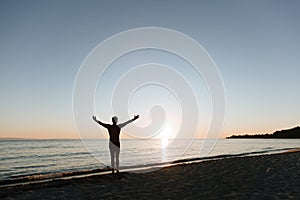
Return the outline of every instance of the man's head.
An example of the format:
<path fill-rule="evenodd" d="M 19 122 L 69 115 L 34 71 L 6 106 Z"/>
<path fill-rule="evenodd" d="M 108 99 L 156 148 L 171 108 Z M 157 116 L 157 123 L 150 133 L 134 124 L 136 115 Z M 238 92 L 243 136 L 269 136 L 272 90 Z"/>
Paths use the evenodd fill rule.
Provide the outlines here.
<path fill-rule="evenodd" d="M 114 116 L 113 118 L 112 116 L 112 120 L 113 124 L 117 124 L 118 120 L 118 117 Z"/>

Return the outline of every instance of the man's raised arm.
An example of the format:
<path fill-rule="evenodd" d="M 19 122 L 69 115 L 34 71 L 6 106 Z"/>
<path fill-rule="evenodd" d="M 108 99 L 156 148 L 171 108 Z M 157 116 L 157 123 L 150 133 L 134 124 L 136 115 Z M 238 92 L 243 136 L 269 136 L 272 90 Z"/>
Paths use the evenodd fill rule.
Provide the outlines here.
<path fill-rule="evenodd" d="M 134 115 L 134 118 L 127 121 L 123 123 L 117 125 L 120 127 L 121 128 L 122 128 L 128 124 L 134 121 L 139 118 L 139 115 Z"/>
<path fill-rule="evenodd" d="M 107 128 L 109 124 L 106 124 L 98 120 L 97 119 L 95 115 L 92 116 L 92 117 L 94 121 L 101 125 L 102 126 L 106 128 Z"/>

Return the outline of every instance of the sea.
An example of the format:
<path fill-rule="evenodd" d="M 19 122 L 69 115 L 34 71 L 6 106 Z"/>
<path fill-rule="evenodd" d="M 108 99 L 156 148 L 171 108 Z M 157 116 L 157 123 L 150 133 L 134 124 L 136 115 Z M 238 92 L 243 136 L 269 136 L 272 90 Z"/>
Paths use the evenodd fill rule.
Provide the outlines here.
<path fill-rule="evenodd" d="M 75 140 L 0 140 L 0 186 L 5 186 L 11 184 L 23 184 L 27 182 L 58 179 L 64 177 L 71 177 L 81 175 L 87 175 L 109 171 L 110 163 L 110 157 L 107 140 L 83 140 L 77 139 Z M 141 140 L 127 139 L 121 141 L 120 166 L 120 170 L 125 170 L 144 168 L 153 168 L 172 163 L 200 162 L 205 160 L 218 159 L 225 159 L 229 157 L 236 157 L 258 155 L 279 153 L 300 147 L 300 139 L 197 139 L 191 140 L 183 139 L 174 141 L 163 139 Z"/>

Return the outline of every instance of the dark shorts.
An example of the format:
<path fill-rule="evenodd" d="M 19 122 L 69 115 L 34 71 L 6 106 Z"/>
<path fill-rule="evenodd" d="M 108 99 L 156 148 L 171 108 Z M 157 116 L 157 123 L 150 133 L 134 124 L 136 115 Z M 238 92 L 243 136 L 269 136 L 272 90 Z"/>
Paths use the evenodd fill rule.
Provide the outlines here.
<path fill-rule="evenodd" d="M 110 150 L 113 150 L 117 151 L 118 150 L 119 152 L 120 148 L 120 143 L 112 142 L 110 140 L 109 145 Z"/>

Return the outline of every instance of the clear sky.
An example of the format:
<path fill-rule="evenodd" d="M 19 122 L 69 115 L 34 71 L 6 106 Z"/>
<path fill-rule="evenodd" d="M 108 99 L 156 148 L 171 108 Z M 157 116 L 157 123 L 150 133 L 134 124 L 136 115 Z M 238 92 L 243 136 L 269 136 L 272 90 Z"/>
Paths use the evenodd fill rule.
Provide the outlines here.
<path fill-rule="evenodd" d="M 247 1 L 233 0 L 223 1 L 111 1 L 25 1 L 1 0 L 0 5 L 0 90 L 1 94 L 0 115 L 0 137 L 43 138 L 77 138 L 72 111 L 72 98 L 73 84 L 78 70 L 85 57 L 99 43 L 112 35 L 128 29 L 140 27 L 163 27 L 173 29 L 186 34 L 198 41 L 209 53 L 220 70 L 226 91 L 226 117 L 222 133 L 223 137 L 236 133 L 260 133 L 271 132 L 278 129 L 293 127 L 300 124 L 300 61 L 299 57 L 300 49 L 300 1 L 255 0 Z M 100 115 L 102 109 L 98 106 L 96 115 Z M 104 120 L 109 120 L 111 116 L 100 116 Z"/>

